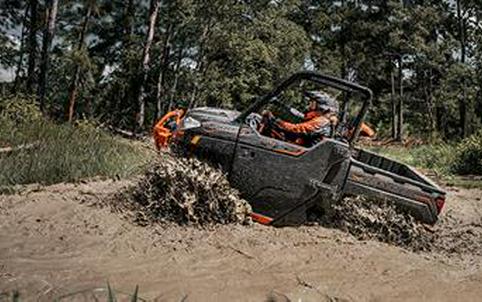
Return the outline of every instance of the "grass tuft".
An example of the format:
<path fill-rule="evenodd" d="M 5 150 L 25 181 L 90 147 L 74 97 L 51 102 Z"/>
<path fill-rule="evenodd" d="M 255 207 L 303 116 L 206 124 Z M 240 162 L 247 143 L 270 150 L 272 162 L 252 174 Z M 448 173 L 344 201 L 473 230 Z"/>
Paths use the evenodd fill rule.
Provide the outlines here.
<path fill-rule="evenodd" d="M 32 183 L 51 184 L 61 182 L 70 182 L 96 176 L 123 178 L 141 172 L 153 156 L 153 152 L 140 144 L 116 137 L 95 127 L 93 124 L 84 122 L 75 125 L 67 124 L 59 124 L 43 119 L 34 109 L 28 100 L 23 100 L 24 105 L 10 105 L 3 102 L 0 108 L 0 146 L 3 150 L 11 148 L 15 150 L 0 153 L 0 187 Z M 14 100 L 18 103 L 22 100 Z"/>
<path fill-rule="evenodd" d="M 138 293 L 139 287 L 140 286 L 136 285 L 134 293 L 131 298 L 131 302 L 137 302 L 138 300 Z"/>
<path fill-rule="evenodd" d="M 399 161 L 414 167 L 425 169 L 430 169 L 440 176 L 450 176 L 452 173 L 451 166 L 455 159 L 455 151 L 454 153 L 455 146 L 450 144 L 441 144 L 437 145 L 423 145 L 411 147 L 389 146 L 371 148 L 371 150 L 382 155 Z"/>

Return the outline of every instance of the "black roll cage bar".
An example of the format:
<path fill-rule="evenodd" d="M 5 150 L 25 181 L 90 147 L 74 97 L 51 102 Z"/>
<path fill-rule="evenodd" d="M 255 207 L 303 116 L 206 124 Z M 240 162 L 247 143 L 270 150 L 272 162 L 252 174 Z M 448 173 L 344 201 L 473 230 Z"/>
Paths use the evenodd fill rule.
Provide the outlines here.
<path fill-rule="evenodd" d="M 355 128 L 353 133 L 349 140 L 349 144 L 352 145 L 357 141 L 362 123 L 371 105 L 372 97 L 373 93 L 369 88 L 335 77 L 311 71 L 302 71 L 294 74 L 285 80 L 271 91 L 258 99 L 236 118 L 234 121 L 239 123 L 243 123 L 248 115 L 253 112 L 257 112 L 274 98 L 278 96 L 283 91 L 294 83 L 303 80 L 307 80 L 346 92 L 356 92 L 362 94 L 364 98 L 362 107 L 355 120 L 354 123 Z"/>

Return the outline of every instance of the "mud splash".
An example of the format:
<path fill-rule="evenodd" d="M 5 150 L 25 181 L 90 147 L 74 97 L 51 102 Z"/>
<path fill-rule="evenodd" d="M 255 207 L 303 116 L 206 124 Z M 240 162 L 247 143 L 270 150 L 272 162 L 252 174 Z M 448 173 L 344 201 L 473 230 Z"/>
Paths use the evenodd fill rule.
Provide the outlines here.
<path fill-rule="evenodd" d="M 430 226 L 418 223 L 413 217 L 399 211 L 389 202 L 367 200 L 361 197 L 344 198 L 344 199 L 333 207 L 330 215 L 314 217 L 313 221 L 326 227 L 337 228 L 351 234 L 359 240 L 375 240 L 402 247 L 415 252 L 433 252 L 445 254 L 463 254 L 482 255 L 482 220 L 478 223 L 463 223 L 450 213 L 442 216 L 435 226 Z"/>
<path fill-rule="evenodd" d="M 227 179 L 223 173 L 196 159 L 182 159 L 163 153 L 136 185 L 115 195 L 109 203 L 113 209 L 137 224 L 145 226 L 156 223 L 174 223 L 182 225 L 204 225 L 238 223 L 250 223 L 251 206 L 239 196 L 239 192 L 231 187 Z M 457 254 L 482 255 L 482 216 L 479 221 L 468 222 L 449 212 L 443 213 L 439 221 L 433 227 L 418 223 L 414 218 L 397 210 L 393 205 L 387 202 L 368 200 L 362 197 L 348 197 L 333 206 L 329 215 L 310 214 L 310 223 L 315 223 L 325 227 L 339 229 L 352 235 L 359 240 L 375 240 L 407 249 L 416 252 L 432 252 L 450 255 Z"/>
<path fill-rule="evenodd" d="M 429 251 L 431 247 L 431 240 L 429 234 L 423 225 L 417 223 L 411 216 L 401 213 L 393 206 L 387 202 L 367 200 L 361 197 L 348 197 L 333 206 L 329 215 L 315 217 L 315 221 L 325 227 L 336 228 L 351 234 L 359 240 L 375 240 L 407 248 L 416 251 Z"/>
<path fill-rule="evenodd" d="M 437 224 L 433 229 L 432 238 L 432 250 L 448 254 L 463 254 L 482 255 L 482 218 L 475 222 L 465 222 L 456 218 L 456 216 L 448 212 Z"/>
<path fill-rule="evenodd" d="M 230 187 L 229 183 L 224 174 L 208 165 L 195 159 L 180 159 L 164 154 L 145 174 L 141 180 L 133 187 L 114 196 L 111 203 L 115 210 L 127 216 L 137 224 L 142 225 L 170 222 L 183 225 L 205 225 L 214 224 L 245 223 L 250 222 L 249 214 L 251 210 L 250 205 L 244 200 L 240 198 L 238 191 Z"/>

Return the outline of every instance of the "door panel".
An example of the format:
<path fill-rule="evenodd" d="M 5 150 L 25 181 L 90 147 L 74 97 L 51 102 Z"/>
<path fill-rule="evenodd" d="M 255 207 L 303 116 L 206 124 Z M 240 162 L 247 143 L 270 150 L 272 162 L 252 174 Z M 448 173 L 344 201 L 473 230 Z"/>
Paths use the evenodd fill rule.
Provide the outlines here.
<path fill-rule="evenodd" d="M 316 197 L 322 191 L 342 190 L 340 184 L 333 185 L 329 184 L 321 185 L 329 173 L 336 176 L 337 172 L 329 169 L 336 164 L 346 175 L 347 167 L 339 164 L 348 161 L 348 147 L 332 140 L 326 140 L 311 148 L 306 148 L 267 137 L 261 136 L 248 127 L 243 127 L 239 139 L 235 153 L 231 178 L 232 183 L 243 193 L 243 197 L 250 201 L 254 211 L 273 218 L 278 217 L 293 208 Z"/>

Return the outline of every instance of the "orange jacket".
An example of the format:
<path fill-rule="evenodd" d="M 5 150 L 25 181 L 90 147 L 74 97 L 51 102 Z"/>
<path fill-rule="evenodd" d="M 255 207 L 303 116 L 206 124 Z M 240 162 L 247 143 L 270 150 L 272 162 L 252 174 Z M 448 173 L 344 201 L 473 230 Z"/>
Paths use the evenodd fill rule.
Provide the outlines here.
<path fill-rule="evenodd" d="M 323 134 L 323 128 L 330 126 L 330 120 L 323 116 L 318 112 L 313 111 L 305 113 L 305 120 L 300 123 L 292 123 L 280 120 L 276 120 L 276 125 L 281 129 L 287 132 L 298 134 L 314 134 L 318 133 Z"/>

